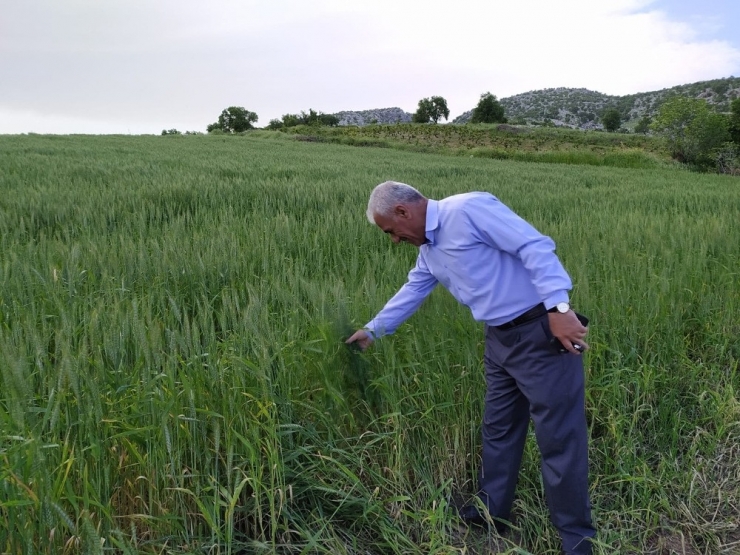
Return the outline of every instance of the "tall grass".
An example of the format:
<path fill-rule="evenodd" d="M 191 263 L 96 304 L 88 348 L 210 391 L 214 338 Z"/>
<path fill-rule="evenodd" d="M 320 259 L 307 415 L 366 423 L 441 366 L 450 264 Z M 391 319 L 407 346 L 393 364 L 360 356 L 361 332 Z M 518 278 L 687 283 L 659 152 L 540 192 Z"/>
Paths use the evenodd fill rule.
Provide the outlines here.
<path fill-rule="evenodd" d="M 435 291 L 411 322 L 364 354 L 345 349 L 342 338 L 370 318 L 403 281 L 416 252 L 393 246 L 364 219 L 364 206 L 371 187 L 387 178 L 409 182 L 434 198 L 469 190 L 490 190 L 555 240 L 576 285 L 572 301 L 592 320 L 587 368 L 593 499 L 601 553 L 644 553 L 683 544 L 698 553 L 734 553 L 738 548 L 740 405 L 737 399 L 740 319 L 740 186 L 731 178 L 672 171 L 553 165 L 430 155 L 290 141 L 266 134 L 243 137 L 1 137 L 0 148 L 0 553 L 341 553 L 558 552 L 558 538 L 547 522 L 534 441 L 528 444 L 516 503 L 517 531 L 507 539 L 461 530 L 447 505 L 449 495 L 474 492 L 483 392 L 481 327 L 442 290 Z"/>

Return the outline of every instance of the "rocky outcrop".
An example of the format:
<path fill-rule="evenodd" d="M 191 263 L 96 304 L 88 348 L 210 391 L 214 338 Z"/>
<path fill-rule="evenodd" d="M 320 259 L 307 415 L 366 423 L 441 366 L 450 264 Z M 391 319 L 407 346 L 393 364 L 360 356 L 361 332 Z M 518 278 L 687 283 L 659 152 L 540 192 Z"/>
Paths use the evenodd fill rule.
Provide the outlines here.
<path fill-rule="evenodd" d="M 360 111 L 344 111 L 333 114 L 339 119 L 338 125 L 342 126 L 353 125 L 361 126 L 365 125 L 376 124 L 406 123 L 411 122 L 412 114 L 408 113 L 397 107 L 389 108 L 375 109 Z"/>

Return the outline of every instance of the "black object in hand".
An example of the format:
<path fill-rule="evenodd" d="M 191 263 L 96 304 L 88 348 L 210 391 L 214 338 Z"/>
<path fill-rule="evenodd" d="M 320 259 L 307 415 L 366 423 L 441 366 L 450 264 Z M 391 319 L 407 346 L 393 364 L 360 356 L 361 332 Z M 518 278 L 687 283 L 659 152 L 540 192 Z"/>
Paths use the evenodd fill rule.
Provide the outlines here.
<path fill-rule="evenodd" d="M 550 341 L 554 348 L 556 348 L 559 353 L 565 353 L 569 352 L 555 336 Z M 576 315 L 578 319 L 584 327 L 588 327 L 589 319 L 585 316 L 576 312 Z M 578 344 L 573 344 L 574 348 L 579 352 L 583 352 L 584 349 L 582 345 Z"/>

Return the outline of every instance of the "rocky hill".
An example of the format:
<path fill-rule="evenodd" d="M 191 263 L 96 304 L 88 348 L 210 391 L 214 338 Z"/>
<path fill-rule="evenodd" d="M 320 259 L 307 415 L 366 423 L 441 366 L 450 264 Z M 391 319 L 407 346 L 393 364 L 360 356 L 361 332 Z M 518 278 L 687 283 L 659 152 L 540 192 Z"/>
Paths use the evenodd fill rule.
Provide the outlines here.
<path fill-rule="evenodd" d="M 381 124 L 404 123 L 411 122 L 412 114 L 408 113 L 397 107 L 389 108 L 375 109 L 360 111 L 344 111 L 332 114 L 340 119 L 338 125 L 342 126 L 351 125 L 361 126 L 376 123 Z"/>
<path fill-rule="evenodd" d="M 657 91 L 621 96 L 612 96 L 582 88 L 555 88 L 532 91 L 500 99 L 510 124 L 552 124 L 556 126 L 587 129 L 599 129 L 603 127 L 600 121 L 601 114 L 608 108 L 614 107 L 621 111 L 623 126 L 632 127 L 644 116 L 653 117 L 664 100 L 673 95 L 680 95 L 704 99 L 722 112 L 728 112 L 730 103 L 734 98 L 740 98 L 740 77 L 731 77 L 677 86 Z M 412 114 L 397 107 L 358 111 L 344 111 L 333 114 L 339 118 L 339 126 L 402 123 L 412 122 Z M 466 124 L 472 116 L 472 109 L 455 118 L 451 123 Z"/>
<path fill-rule="evenodd" d="M 731 101 L 736 98 L 740 98 L 740 77 L 730 77 L 721 79 L 699 82 L 656 91 L 623 96 L 611 96 L 586 89 L 555 88 L 528 92 L 500 99 L 506 115 L 510 123 L 520 124 L 533 123 L 537 124 L 551 123 L 557 126 L 588 129 L 601 128 L 600 117 L 605 109 L 613 107 L 618 109 L 622 116 L 623 125 L 630 127 L 635 124 L 644 116 L 654 117 L 661 103 L 672 95 L 680 95 L 704 99 L 721 112 L 727 112 Z M 452 123 L 467 123 L 472 115 L 472 109 L 454 119 Z"/>

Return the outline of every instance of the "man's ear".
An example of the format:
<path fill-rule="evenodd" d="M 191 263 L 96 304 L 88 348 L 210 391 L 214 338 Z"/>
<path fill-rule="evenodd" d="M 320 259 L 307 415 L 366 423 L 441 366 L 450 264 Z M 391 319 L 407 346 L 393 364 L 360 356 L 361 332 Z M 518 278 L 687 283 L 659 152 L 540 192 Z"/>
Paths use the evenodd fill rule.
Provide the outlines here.
<path fill-rule="evenodd" d="M 395 206 L 394 211 L 394 215 L 399 218 L 406 219 L 410 218 L 410 212 L 408 208 L 404 205 L 400 204 Z"/>

